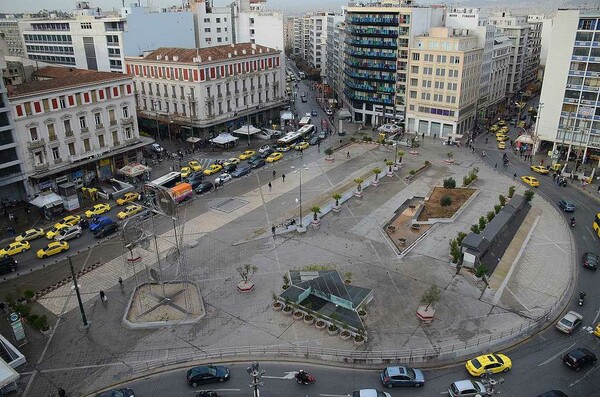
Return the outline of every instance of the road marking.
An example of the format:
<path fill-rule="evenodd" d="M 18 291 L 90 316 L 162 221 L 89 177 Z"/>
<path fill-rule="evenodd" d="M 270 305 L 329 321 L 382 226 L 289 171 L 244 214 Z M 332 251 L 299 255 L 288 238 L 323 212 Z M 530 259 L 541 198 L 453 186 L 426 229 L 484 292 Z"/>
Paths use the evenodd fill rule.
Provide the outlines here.
<path fill-rule="evenodd" d="M 294 379 L 296 374 L 299 372 L 295 371 L 292 371 L 290 372 L 285 372 L 285 374 L 283 377 L 275 376 L 269 376 L 263 375 L 262 378 L 275 379 L 280 379 L 287 380 Z"/>
<path fill-rule="evenodd" d="M 238 392 L 242 390 L 240 389 L 198 389 L 194 390 L 188 392 L 190 393 L 197 393 L 203 391 L 210 391 L 212 390 L 216 392 L 224 392 L 228 391 L 233 392 Z"/>
<path fill-rule="evenodd" d="M 575 343 L 572 344 L 572 345 L 566 348 L 553 356 L 547 360 L 538 365 L 538 367 L 543 365 L 547 364 L 556 358 L 561 355 L 565 352 L 570 349 L 577 344 Z"/>
<path fill-rule="evenodd" d="M 319 394 L 319 396 L 324 397 L 348 397 L 351 395 L 349 394 L 341 394 L 343 395 L 337 394 Z"/>
<path fill-rule="evenodd" d="M 571 387 L 575 385 L 586 378 L 593 372 L 597 370 L 600 366 L 596 366 L 591 369 L 581 378 L 575 381 L 569 385 Z"/>

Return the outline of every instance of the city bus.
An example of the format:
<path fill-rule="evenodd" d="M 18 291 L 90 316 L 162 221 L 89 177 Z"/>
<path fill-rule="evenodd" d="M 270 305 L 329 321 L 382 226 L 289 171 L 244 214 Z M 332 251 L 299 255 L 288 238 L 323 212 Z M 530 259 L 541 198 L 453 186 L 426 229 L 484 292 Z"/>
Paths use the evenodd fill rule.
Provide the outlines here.
<path fill-rule="evenodd" d="M 170 189 L 182 182 L 181 172 L 170 172 L 152 181 L 147 183 L 144 188 L 147 194 L 153 195 L 158 188 L 162 187 Z"/>
<path fill-rule="evenodd" d="M 305 117 L 301 118 L 300 123 L 299 121 L 299 126 L 302 127 L 311 123 L 311 117 Z"/>
<path fill-rule="evenodd" d="M 296 132 L 290 132 L 288 133 L 283 137 L 277 140 L 277 145 L 282 147 L 285 146 L 292 146 L 302 138 L 302 134 L 298 131 L 294 131 Z"/>
<path fill-rule="evenodd" d="M 296 132 L 300 133 L 302 138 L 305 138 L 311 135 L 316 129 L 314 125 L 310 124 L 307 124 L 303 126 Z"/>
<path fill-rule="evenodd" d="M 599 238 L 600 236 L 600 213 L 595 214 L 595 218 L 592 225 L 594 230 L 598 236 Z"/>

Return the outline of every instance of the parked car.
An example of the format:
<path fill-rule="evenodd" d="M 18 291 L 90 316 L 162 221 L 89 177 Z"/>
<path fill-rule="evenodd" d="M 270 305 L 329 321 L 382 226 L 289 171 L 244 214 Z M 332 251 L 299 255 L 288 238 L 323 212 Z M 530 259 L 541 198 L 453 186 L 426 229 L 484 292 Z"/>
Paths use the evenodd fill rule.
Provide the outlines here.
<path fill-rule="evenodd" d="M 257 153 L 253 150 L 247 150 L 243 152 L 239 157 L 240 160 L 246 160 L 255 155 Z"/>
<path fill-rule="evenodd" d="M 265 159 L 271 155 L 274 151 L 273 149 L 270 149 L 266 150 L 260 155 L 262 159 Z"/>
<path fill-rule="evenodd" d="M 22 241 L 30 241 L 38 238 L 44 235 L 44 230 L 41 228 L 35 228 L 33 229 L 29 229 L 15 237 L 15 241 L 17 242 Z"/>
<path fill-rule="evenodd" d="M 333 114 L 333 110 L 329 108 L 327 108 L 326 111 L 325 111 L 328 116 L 334 115 Z"/>
<path fill-rule="evenodd" d="M 264 159 L 259 159 L 251 164 L 251 168 L 256 169 L 265 166 L 266 163 Z"/>
<path fill-rule="evenodd" d="M 271 150 L 270 146 L 268 144 L 264 144 L 266 145 L 263 145 L 259 148 L 258 153 L 261 154 L 265 153 L 266 151 Z"/>
<path fill-rule="evenodd" d="M 222 170 L 223 166 L 219 164 L 213 164 L 211 165 L 203 171 L 204 175 L 211 175 L 216 173 Z"/>
<path fill-rule="evenodd" d="M 324 130 L 323 130 L 318 134 L 318 138 L 321 140 L 323 140 L 327 138 L 328 134 L 328 132 Z"/>
<path fill-rule="evenodd" d="M 61 230 L 69 227 L 70 225 L 60 223 L 56 223 L 53 228 L 46 233 L 46 238 L 50 240 L 53 240 L 55 236 L 57 236 Z"/>
<path fill-rule="evenodd" d="M 96 397 L 134 397 L 134 392 L 132 389 L 126 388 L 123 388 L 119 389 L 113 389 L 96 395 Z"/>
<path fill-rule="evenodd" d="M 221 185 L 231 180 L 232 180 L 232 176 L 230 174 L 226 173 L 221 173 L 218 178 L 215 179 L 215 184 L 217 184 Z"/>
<path fill-rule="evenodd" d="M 560 208 L 565 212 L 574 212 L 575 210 L 575 205 L 572 201 L 566 200 L 562 200 L 558 202 L 559 209 Z"/>
<path fill-rule="evenodd" d="M 236 170 L 231 173 L 232 177 L 237 178 L 249 174 L 251 171 L 251 167 L 247 165 L 244 165 L 237 167 Z"/>
<path fill-rule="evenodd" d="M 123 196 L 116 200 L 116 203 L 121 206 L 131 202 L 136 201 L 140 199 L 140 194 L 136 192 L 128 192 L 123 195 Z"/>
<path fill-rule="evenodd" d="M 595 253 L 587 252 L 583 254 L 582 262 L 583 266 L 584 267 L 593 270 L 597 270 L 599 258 Z"/>
<path fill-rule="evenodd" d="M 311 145 L 317 145 L 319 143 L 320 139 L 318 135 L 315 135 L 311 137 L 308 142 L 310 146 Z"/>
<path fill-rule="evenodd" d="M 18 267 L 17 262 L 14 258 L 10 257 L 5 257 L 7 258 L 0 258 L 0 274 L 4 274 L 16 271 Z"/>
<path fill-rule="evenodd" d="M 70 226 L 72 226 L 78 223 L 81 219 L 81 217 L 77 215 L 71 215 L 63 217 L 59 222 L 58 222 L 54 225 L 63 224 Z"/>
<path fill-rule="evenodd" d="M 49 243 L 44 247 L 38 250 L 36 253 L 37 258 L 40 259 L 44 258 L 60 253 L 69 249 L 69 244 L 65 241 L 55 241 Z"/>
<path fill-rule="evenodd" d="M 66 241 L 71 239 L 78 238 L 82 235 L 82 228 L 78 225 L 74 225 L 76 226 L 71 226 L 60 231 L 58 235 L 55 238 L 56 241 Z"/>
<path fill-rule="evenodd" d="M 470 397 L 474 397 L 480 395 L 486 395 L 486 387 L 482 383 L 478 381 L 468 380 L 461 380 L 451 384 L 448 390 L 448 394 L 452 397 L 463 397 L 467 396 Z"/>
<path fill-rule="evenodd" d="M 195 189 L 195 193 L 198 194 L 202 194 L 208 192 L 210 192 L 213 188 L 214 186 L 212 182 L 206 181 L 198 185 L 199 186 Z"/>
<path fill-rule="evenodd" d="M 202 384 L 211 383 L 223 382 L 229 380 L 230 373 L 229 369 L 225 366 L 216 365 L 202 365 L 204 366 L 193 367 L 187 371 L 187 377 L 186 377 L 188 385 L 195 387 Z"/>
<path fill-rule="evenodd" d="M 0 250 L 0 258 L 5 258 L 9 256 L 12 256 L 17 254 L 22 253 L 30 249 L 30 243 L 27 241 L 20 241 L 18 242 L 13 242 L 8 245 Z"/>
<path fill-rule="evenodd" d="M 318 116 L 318 114 L 317 110 L 312 110 L 310 115 L 313 116 Z"/>
<path fill-rule="evenodd" d="M 99 229 L 104 226 L 109 224 L 114 223 L 112 219 L 108 217 L 104 216 L 99 216 L 101 217 L 95 217 L 90 224 L 90 231 L 94 233 Z"/>
<path fill-rule="evenodd" d="M 574 311 L 570 311 L 556 324 L 556 328 L 563 333 L 572 334 L 577 327 L 581 324 L 583 317 L 582 315 Z"/>
<path fill-rule="evenodd" d="M 286 152 L 292 149 L 291 148 L 289 145 L 279 145 L 275 147 L 275 150 L 278 152 Z"/>
<path fill-rule="evenodd" d="M 568 366 L 577 371 L 578 371 L 583 367 L 589 365 L 593 365 L 597 362 L 597 358 L 594 353 L 587 349 L 583 348 L 577 348 L 563 356 L 563 362 Z"/>
<path fill-rule="evenodd" d="M 424 385 L 425 379 L 423 372 L 421 370 L 408 367 L 398 366 L 388 367 L 383 370 L 380 376 L 382 384 L 389 388 L 396 386 L 406 386 L 419 387 Z"/>
<path fill-rule="evenodd" d="M 158 144 L 155 143 L 151 145 L 151 150 L 156 153 L 160 153 L 159 154 L 164 152 L 164 148 L 163 148 Z"/>
<path fill-rule="evenodd" d="M 97 238 L 102 238 L 107 236 L 115 232 L 119 229 L 119 225 L 115 223 L 110 223 L 104 225 L 99 228 L 94 232 L 94 236 Z"/>
<path fill-rule="evenodd" d="M 192 160 L 188 162 L 188 166 L 192 171 L 193 172 L 197 172 L 202 171 L 202 167 L 200 163 L 196 160 Z"/>
<path fill-rule="evenodd" d="M 255 155 L 251 157 L 248 160 L 248 164 L 252 165 L 255 162 L 261 159 L 262 157 L 259 155 Z"/>
<path fill-rule="evenodd" d="M 356 390 L 352 392 L 351 397 L 392 397 L 389 393 L 377 390 L 378 389 L 359 389 L 361 390 Z"/>
<path fill-rule="evenodd" d="M 230 158 L 226 160 L 223 164 L 224 168 L 226 166 L 233 165 L 237 165 L 241 162 L 239 158 L 237 158 L 233 157 L 235 158 Z"/>
<path fill-rule="evenodd" d="M 509 371 L 512 367 L 512 361 L 504 354 L 491 354 L 482 355 L 468 361 L 467 360 L 466 367 L 467 371 L 473 376 L 483 376 L 488 370 L 495 374 L 496 373 Z"/>
<path fill-rule="evenodd" d="M 130 217 L 142 211 L 143 207 L 137 204 L 133 204 L 128 206 L 117 214 L 117 218 L 122 220 Z"/>

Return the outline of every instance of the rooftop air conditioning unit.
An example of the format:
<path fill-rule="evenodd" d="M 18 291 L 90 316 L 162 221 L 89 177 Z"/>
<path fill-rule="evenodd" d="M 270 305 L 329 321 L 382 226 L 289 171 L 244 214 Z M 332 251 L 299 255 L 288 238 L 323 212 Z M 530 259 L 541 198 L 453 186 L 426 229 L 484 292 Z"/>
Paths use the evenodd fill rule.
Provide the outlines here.
<path fill-rule="evenodd" d="M 173 58 L 173 61 L 178 61 L 179 59 L 179 57 L 177 56 L 173 56 L 172 60 Z"/>

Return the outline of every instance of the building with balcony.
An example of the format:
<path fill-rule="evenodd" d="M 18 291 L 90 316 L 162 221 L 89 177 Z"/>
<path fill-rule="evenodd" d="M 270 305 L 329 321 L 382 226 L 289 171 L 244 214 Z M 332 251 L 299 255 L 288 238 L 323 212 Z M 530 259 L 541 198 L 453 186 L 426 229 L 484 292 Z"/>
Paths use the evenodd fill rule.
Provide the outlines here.
<path fill-rule="evenodd" d="M 481 81 L 481 71 L 484 50 L 480 46 L 478 37 L 465 30 L 442 27 L 430 28 L 427 34 L 416 36 L 410 51 L 408 64 L 409 76 L 407 103 L 407 130 L 419 134 L 446 139 L 452 134 L 465 134 L 471 132 L 475 121 L 476 104 L 479 98 L 479 88 Z"/>
<path fill-rule="evenodd" d="M 167 123 L 170 135 L 180 128 L 187 139 L 190 134 L 204 138 L 217 131 L 233 130 L 249 121 L 255 125 L 266 125 L 278 119 L 280 109 L 288 103 L 285 94 L 285 65 L 283 52 L 251 43 L 243 43 L 200 49 L 160 48 L 142 57 L 126 57 L 127 71 L 134 75 L 140 123 L 146 123 L 151 129 L 157 120 Z"/>
<path fill-rule="evenodd" d="M 2 196 L 10 199 L 21 200 L 26 198 L 26 193 L 24 183 L 26 176 L 23 171 L 23 162 L 18 149 L 17 131 L 13 121 L 12 109 L 8 100 L 6 87 L 4 83 L 3 73 L 7 70 L 7 65 L 4 55 L 5 47 L 0 53 L 0 187 L 2 190 Z M 0 43 L 4 42 L 0 39 Z"/>
<path fill-rule="evenodd" d="M 284 49 L 287 51 L 293 51 L 294 43 L 294 18 L 286 18 L 284 22 Z"/>
<path fill-rule="evenodd" d="M 328 28 L 327 26 L 329 17 L 335 15 L 332 13 L 318 13 L 309 17 L 309 45 L 307 62 L 313 67 L 321 70 L 321 76 L 326 76 L 327 38 Z"/>
<path fill-rule="evenodd" d="M 8 94 L 16 130 L 20 131 L 16 143 L 19 157 L 23 160 L 21 166 L 27 180 L 25 187 L 27 194 L 32 196 L 42 191 L 57 187 L 62 182 L 69 181 L 80 187 L 95 180 L 106 180 L 112 178 L 116 171 L 129 163 L 141 161 L 141 148 L 153 141 L 147 138 L 140 138 L 135 111 L 135 101 L 133 79 L 130 75 L 52 66 L 40 69 L 35 74 L 36 81 L 8 87 Z"/>
<path fill-rule="evenodd" d="M 25 55 L 25 50 L 20 29 L 19 30 L 18 20 L 14 19 L 10 19 L 0 19 L 0 33 L 3 33 L 8 47 L 8 51 L 3 55 L 7 56 L 24 57 Z"/>
<path fill-rule="evenodd" d="M 489 87 L 489 93 L 487 103 L 487 111 L 488 121 L 496 116 L 501 106 L 504 102 L 506 98 L 506 91 L 510 62 L 512 51 L 512 44 L 510 39 L 497 31 L 494 36 L 494 43 L 493 47 Z"/>
<path fill-rule="evenodd" d="M 507 80 L 507 85 L 506 94 L 509 100 L 520 100 L 520 93 L 527 89 L 527 86 L 536 80 L 540 61 L 541 41 L 541 22 L 536 21 L 528 22 L 527 16 L 518 16 L 505 12 L 496 12 L 489 17 L 490 23 L 495 26 L 498 31 L 511 40 L 512 46 L 512 53 L 510 58 L 509 73 Z"/>
<path fill-rule="evenodd" d="M 343 15 L 333 15 L 328 17 L 327 30 L 328 28 L 327 43 L 326 68 L 326 76 L 328 84 L 332 89 L 335 101 L 340 99 L 344 88 L 344 53 L 343 49 L 345 37 L 345 24 Z"/>
<path fill-rule="evenodd" d="M 78 2 L 74 19 L 44 19 L 18 20 L 19 28 L 22 34 L 26 55 L 29 59 L 54 64 L 82 69 L 123 73 L 125 69 L 123 64 L 124 56 L 123 39 L 126 19 L 119 16 L 107 16 L 98 8 L 93 7 L 87 2 Z"/>
<path fill-rule="evenodd" d="M 293 55 L 297 56 L 306 61 L 308 60 L 309 53 L 310 47 L 310 18 L 309 14 L 304 16 L 294 18 L 294 40 Z"/>
<path fill-rule="evenodd" d="M 404 118 L 406 87 L 409 76 L 408 66 L 410 45 L 415 36 L 426 33 L 431 26 L 442 26 L 445 8 L 436 6 L 428 7 L 410 6 L 411 2 L 398 0 L 383 0 L 377 3 L 348 7 L 345 20 L 345 34 L 343 50 L 344 90 L 343 88 L 344 103 L 349 109 L 355 121 L 375 125 L 382 124 L 390 120 Z"/>
<path fill-rule="evenodd" d="M 535 148 L 551 154 L 553 162 L 569 159 L 574 160 L 579 164 L 591 165 L 593 169 L 597 168 L 600 160 L 600 14 L 597 10 L 571 10 L 558 10 L 553 22 L 552 39 L 548 54 L 540 99 L 541 104 L 538 115 L 538 123 L 534 139 Z"/>

